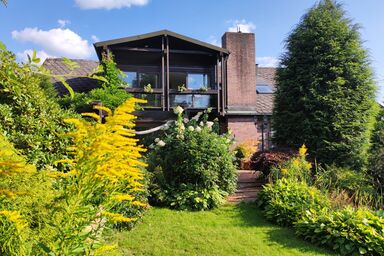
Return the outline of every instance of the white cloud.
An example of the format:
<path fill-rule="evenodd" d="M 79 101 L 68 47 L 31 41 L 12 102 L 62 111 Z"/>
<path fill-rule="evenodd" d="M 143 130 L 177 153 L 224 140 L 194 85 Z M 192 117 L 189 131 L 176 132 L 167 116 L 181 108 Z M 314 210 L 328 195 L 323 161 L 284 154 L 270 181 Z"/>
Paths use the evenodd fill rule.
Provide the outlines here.
<path fill-rule="evenodd" d="M 28 60 L 28 55 L 32 57 L 33 53 L 33 51 L 32 49 L 28 49 L 21 52 L 16 53 L 16 55 L 19 61 L 26 63 Z M 44 59 L 50 58 L 54 58 L 55 56 L 50 55 L 44 51 L 42 49 L 41 51 L 37 51 L 36 54 L 37 58 L 40 58 L 40 62 L 39 65 L 40 65 L 46 60 Z"/>
<path fill-rule="evenodd" d="M 66 25 L 70 24 L 70 21 L 68 20 L 60 19 L 56 22 L 58 22 L 60 28 L 64 28 Z"/>
<path fill-rule="evenodd" d="M 58 28 L 47 30 L 47 31 L 36 28 L 26 28 L 20 31 L 12 31 L 12 38 L 19 41 L 24 42 L 31 42 L 43 48 L 49 55 L 64 56 L 70 58 L 89 58 L 93 53 L 93 47 L 89 44 L 87 40 L 83 39 L 79 35 L 67 28 Z"/>
<path fill-rule="evenodd" d="M 143 6 L 149 3 L 149 0 L 75 0 L 75 2 L 80 8 L 85 9 L 108 9 L 106 10 L 115 9 L 119 9 L 127 7 L 128 8 L 132 6 Z"/>
<path fill-rule="evenodd" d="M 231 20 L 227 22 L 232 24 L 228 29 L 229 32 L 238 32 L 238 30 L 239 30 L 244 33 L 251 33 L 256 27 L 254 23 L 250 22 L 248 22 L 244 19 L 240 20 Z"/>
<path fill-rule="evenodd" d="M 210 35 L 207 41 L 209 43 L 216 46 L 221 47 L 221 43 L 219 41 L 216 37 L 211 35 L 211 37 Z"/>
<path fill-rule="evenodd" d="M 270 56 L 267 56 L 263 57 L 256 57 L 256 62 L 259 66 L 260 67 L 277 67 L 279 64 L 279 59 L 275 57 Z"/>
<path fill-rule="evenodd" d="M 95 35 L 92 35 L 91 38 L 93 42 L 97 42 L 101 40 Z"/>

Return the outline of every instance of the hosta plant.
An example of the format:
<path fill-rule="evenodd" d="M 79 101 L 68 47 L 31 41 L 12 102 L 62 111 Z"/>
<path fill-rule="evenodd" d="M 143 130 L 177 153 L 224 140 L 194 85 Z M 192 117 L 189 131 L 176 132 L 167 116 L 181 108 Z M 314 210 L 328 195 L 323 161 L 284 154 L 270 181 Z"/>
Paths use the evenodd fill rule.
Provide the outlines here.
<path fill-rule="evenodd" d="M 334 211 L 319 211 L 309 210 L 294 224 L 297 234 L 314 243 L 325 246 L 337 251 L 342 255 L 384 255 L 384 219 L 374 214 L 368 210 L 362 209 L 345 208 L 345 209 Z"/>
<path fill-rule="evenodd" d="M 265 215 L 267 219 L 281 225 L 290 226 L 295 222 L 308 210 L 319 211 L 330 206 L 330 203 L 326 196 L 321 193 L 320 191 L 313 187 L 308 186 L 306 183 L 294 181 L 283 178 L 272 184 L 268 184 L 264 186 L 263 191 L 260 192 L 258 196 L 258 203 Z"/>

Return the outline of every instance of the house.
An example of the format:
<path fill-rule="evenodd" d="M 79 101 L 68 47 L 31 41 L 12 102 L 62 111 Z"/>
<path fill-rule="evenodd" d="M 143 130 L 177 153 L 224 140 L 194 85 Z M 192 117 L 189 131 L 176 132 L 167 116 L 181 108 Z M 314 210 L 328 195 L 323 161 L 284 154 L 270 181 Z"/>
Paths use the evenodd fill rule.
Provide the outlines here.
<path fill-rule="evenodd" d="M 273 93 L 275 89 L 274 75 L 276 69 L 258 67 L 255 63 L 255 37 L 254 33 L 226 32 L 222 37 L 222 47 L 215 46 L 195 39 L 166 30 L 156 32 L 100 42 L 94 44 L 97 55 L 100 61 L 103 53 L 113 55 L 118 67 L 126 74 L 125 80 L 128 84 L 127 91 L 139 98 L 145 98 L 148 102 L 142 111 L 137 111 L 139 127 L 151 127 L 162 123 L 174 117 L 172 109 L 179 105 L 186 109 L 186 113 L 190 116 L 203 109 L 212 108 L 212 118 L 218 118 L 223 132 L 231 128 L 237 142 L 253 141 L 258 140 L 260 148 L 269 149 L 270 126 L 269 122 L 273 106 Z M 80 66 L 67 81 L 75 91 L 86 91 L 96 87 L 95 81 L 80 77 L 89 73 L 97 66 L 98 62 L 85 60 L 75 60 Z M 70 72 L 61 59 L 48 59 L 42 64 L 54 74 L 64 74 Z M 64 91 L 63 86 L 56 80 L 56 86 L 59 91 Z"/>

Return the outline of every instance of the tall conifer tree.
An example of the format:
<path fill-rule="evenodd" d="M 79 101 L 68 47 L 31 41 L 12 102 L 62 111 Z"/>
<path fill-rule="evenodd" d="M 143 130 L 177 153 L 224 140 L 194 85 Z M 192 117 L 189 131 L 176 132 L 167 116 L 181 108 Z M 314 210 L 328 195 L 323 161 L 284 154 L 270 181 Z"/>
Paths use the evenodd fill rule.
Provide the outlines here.
<path fill-rule="evenodd" d="M 339 166 L 353 168 L 357 170 L 364 168 L 367 160 L 367 151 L 369 147 L 369 139 L 374 121 L 374 112 L 375 86 L 367 52 L 363 47 L 358 26 L 354 24 L 346 16 L 341 6 L 333 0 L 322 0 L 308 11 L 302 18 L 299 24 L 293 29 L 286 42 L 286 51 L 281 58 L 281 66 L 277 73 L 277 88 L 273 116 L 274 142 L 278 145 L 298 148 L 301 144 L 305 143 L 316 158 L 321 162 L 327 164 L 335 164 Z"/>

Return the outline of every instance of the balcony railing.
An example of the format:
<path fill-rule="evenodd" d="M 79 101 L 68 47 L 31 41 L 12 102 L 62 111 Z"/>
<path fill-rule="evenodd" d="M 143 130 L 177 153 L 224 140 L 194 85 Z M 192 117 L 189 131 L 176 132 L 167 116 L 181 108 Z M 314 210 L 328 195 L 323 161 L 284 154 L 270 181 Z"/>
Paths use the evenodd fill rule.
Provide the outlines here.
<path fill-rule="evenodd" d="M 183 108 L 196 109 L 205 109 L 210 107 L 217 108 L 218 94 L 218 90 L 187 90 L 180 92 L 176 90 L 169 90 L 169 103 L 170 107 L 182 106 Z M 140 88 L 127 88 L 126 90 L 131 93 L 132 93 L 134 97 L 147 100 L 147 103 L 142 105 L 145 109 L 163 109 L 165 103 L 164 101 L 167 97 L 163 94 L 163 90 L 157 88 L 150 92 L 146 92 Z"/>

